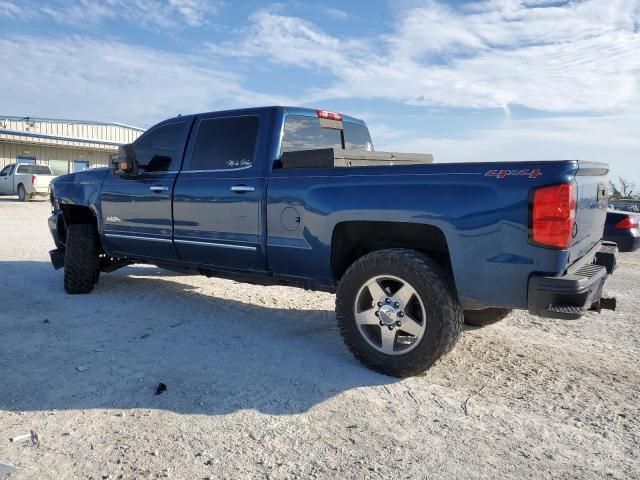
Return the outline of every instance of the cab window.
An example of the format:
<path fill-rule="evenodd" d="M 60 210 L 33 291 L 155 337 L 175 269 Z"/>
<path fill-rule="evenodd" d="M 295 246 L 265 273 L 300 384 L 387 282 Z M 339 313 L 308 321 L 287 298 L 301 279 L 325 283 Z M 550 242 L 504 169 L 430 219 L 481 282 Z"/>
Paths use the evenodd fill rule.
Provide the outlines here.
<path fill-rule="evenodd" d="M 200 123 L 189 168 L 191 170 L 227 170 L 252 167 L 253 163 L 258 136 L 260 120 L 258 116 L 248 115 L 249 116 L 214 118 L 205 119 Z"/>
<path fill-rule="evenodd" d="M 141 137 L 134 145 L 134 152 L 139 173 L 163 172 L 178 169 L 182 153 L 183 146 L 182 143 L 186 122 L 182 121 L 162 125 L 151 130 Z"/>
<path fill-rule="evenodd" d="M 319 118 L 299 115 L 287 115 L 285 122 L 281 148 L 282 152 L 331 148 L 374 151 L 370 135 L 366 125 L 359 123 L 353 123 L 345 120 L 341 122 L 342 128 L 332 128 L 323 126 Z"/>

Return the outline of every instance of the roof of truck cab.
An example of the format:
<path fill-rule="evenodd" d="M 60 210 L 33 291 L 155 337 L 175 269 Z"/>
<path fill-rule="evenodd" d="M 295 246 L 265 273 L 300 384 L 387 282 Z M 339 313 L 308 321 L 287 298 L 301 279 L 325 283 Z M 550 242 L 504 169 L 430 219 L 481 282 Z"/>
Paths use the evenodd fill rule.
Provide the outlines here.
<path fill-rule="evenodd" d="M 167 122 L 182 119 L 190 118 L 203 115 L 216 114 L 214 113 L 223 114 L 233 113 L 244 114 L 255 113 L 262 110 L 283 110 L 286 114 L 316 117 L 317 115 L 317 110 L 313 108 L 288 106 L 264 106 L 262 107 L 257 107 L 238 109 L 233 109 L 207 112 L 203 112 L 195 114 L 181 115 L 164 120 L 155 125 L 163 124 Z M 341 113 L 344 121 L 357 124 L 366 124 L 363 120 L 350 116 Z"/>

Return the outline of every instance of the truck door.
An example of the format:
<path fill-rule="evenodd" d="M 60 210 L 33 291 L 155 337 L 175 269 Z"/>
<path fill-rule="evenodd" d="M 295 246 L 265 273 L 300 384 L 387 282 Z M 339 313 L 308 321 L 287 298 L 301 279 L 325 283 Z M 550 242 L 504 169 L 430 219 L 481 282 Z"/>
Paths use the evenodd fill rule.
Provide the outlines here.
<path fill-rule="evenodd" d="M 266 180 L 261 173 L 262 164 L 256 161 L 261 131 L 267 127 L 263 113 L 244 115 L 219 113 L 204 115 L 198 118 L 188 146 L 184 166 L 177 179 L 174 194 L 174 241 L 179 257 L 183 260 L 197 264 L 253 270 L 264 270 L 262 202 L 265 196 Z"/>
<path fill-rule="evenodd" d="M 13 193 L 13 171 L 15 167 L 14 165 L 8 165 L 0 171 L 0 194 L 9 194 Z"/>
<path fill-rule="evenodd" d="M 179 120 L 173 119 L 158 125 L 149 130 L 134 143 L 133 148 L 138 166 L 137 175 L 118 175 L 111 173 L 105 179 L 101 192 L 101 211 L 105 246 L 110 253 L 139 258 L 155 258 L 167 260 L 176 260 L 177 256 L 172 239 L 172 196 L 174 183 L 181 163 L 188 131 L 192 120 Z"/>

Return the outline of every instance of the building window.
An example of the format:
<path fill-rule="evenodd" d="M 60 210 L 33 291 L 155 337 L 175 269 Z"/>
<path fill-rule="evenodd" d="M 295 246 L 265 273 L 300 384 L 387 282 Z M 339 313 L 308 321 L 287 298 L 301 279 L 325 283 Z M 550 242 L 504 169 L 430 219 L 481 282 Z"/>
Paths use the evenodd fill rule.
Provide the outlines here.
<path fill-rule="evenodd" d="M 82 171 L 90 168 L 90 162 L 86 160 L 74 160 L 73 165 L 73 171 L 76 172 Z"/>
<path fill-rule="evenodd" d="M 50 159 L 49 162 L 49 166 L 53 173 L 53 175 L 59 176 L 60 175 L 64 175 L 69 173 L 69 162 L 66 160 L 60 160 Z"/>

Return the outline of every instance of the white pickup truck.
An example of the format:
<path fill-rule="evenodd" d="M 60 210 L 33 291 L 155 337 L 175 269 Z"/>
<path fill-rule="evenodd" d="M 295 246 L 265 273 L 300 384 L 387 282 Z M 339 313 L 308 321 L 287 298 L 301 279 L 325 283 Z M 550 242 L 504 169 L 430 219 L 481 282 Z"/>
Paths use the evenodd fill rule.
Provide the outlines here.
<path fill-rule="evenodd" d="M 26 202 L 35 197 L 48 197 L 49 193 L 49 184 L 55 177 L 48 166 L 27 164 L 11 164 L 0 170 L 0 195 L 18 195 L 19 199 Z"/>

